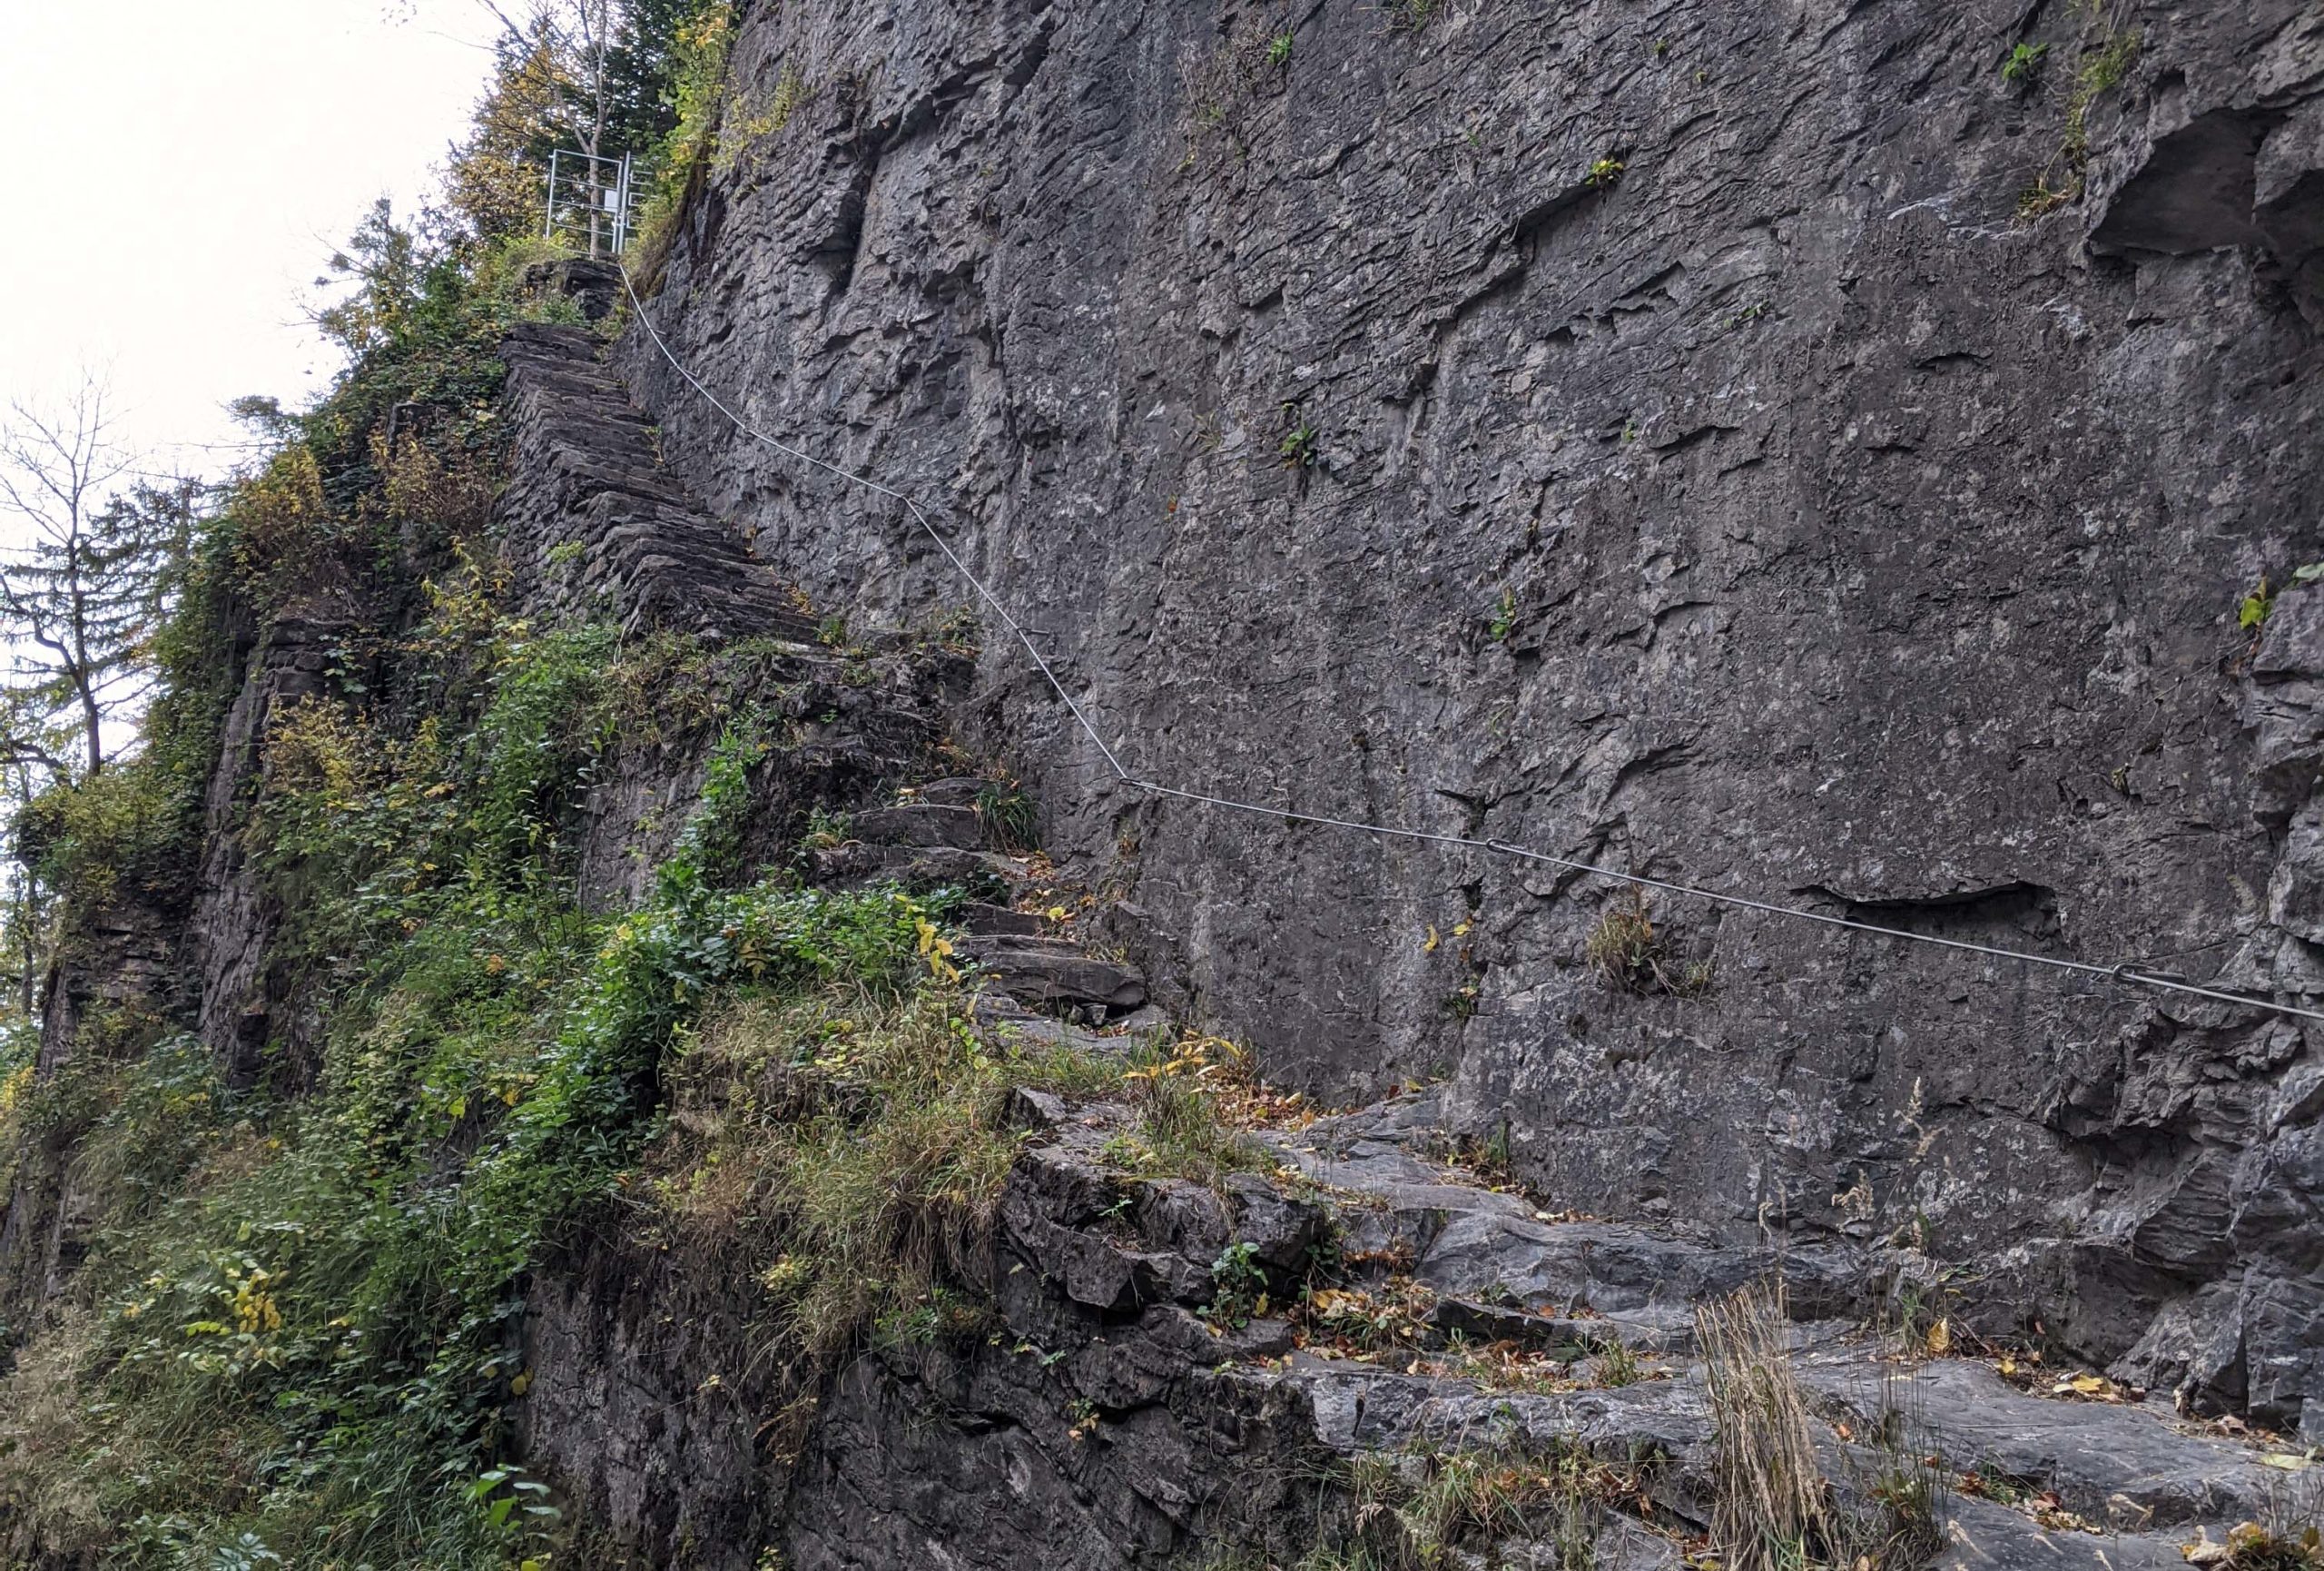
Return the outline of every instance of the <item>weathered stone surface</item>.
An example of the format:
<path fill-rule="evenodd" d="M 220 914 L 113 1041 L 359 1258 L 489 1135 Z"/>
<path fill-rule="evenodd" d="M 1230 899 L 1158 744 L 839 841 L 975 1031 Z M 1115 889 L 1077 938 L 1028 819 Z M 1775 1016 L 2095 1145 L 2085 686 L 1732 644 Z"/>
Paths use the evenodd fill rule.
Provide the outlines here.
<path fill-rule="evenodd" d="M 1412 30 L 1369 5 L 1017 4 L 761 9 L 737 41 L 744 81 L 793 70 L 813 91 L 690 211 L 652 311 L 678 351 L 714 389 L 749 389 L 754 422 L 922 498 L 1012 607 L 1135 774 L 1331 814 L 1501 838 L 1940 936 L 2319 997 L 2313 832 L 2280 839 L 2317 779 L 2319 681 L 2292 646 L 2324 479 L 2315 242 L 2324 41 L 2301 0 L 2178 7 L 2124 0 L 2091 26 L 2066 6 L 1934 3 L 1795 8 L 1449 4 Z M 1512 1163 L 1554 1203 L 1756 1243 L 1919 1238 L 1942 1260 L 2014 1262 L 1979 1279 L 1992 1324 L 2048 1325 L 2101 1360 L 2125 1356 L 2165 1310 L 2210 1314 L 2270 1368 L 2298 1368 L 2305 1336 L 2242 1279 L 2310 1280 L 2319 1240 L 2240 1224 L 2231 1181 L 2275 1081 L 2312 1050 L 2248 1011 L 1656 896 L 1652 915 L 1676 962 L 1707 962 L 1713 985 L 1695 997 L 1609 994 L 1582 952 L 1612 893 L 1599 881 L 1454 848 L 1351 836 L 1147 797 L 1116 778 L 1004 638 L 988 638 L 979 733 L 1010 745 L 1043 803 L 1052 842 L 1131 896 L 1120 930 L 1157 992 L 1264 1045 L 1272 1074 L 1343 1097 L 1447 1067 L 1462 1127 L 1508 1131 Z M 891 618 L 973 598 L 895 506 L 742 440 L 635 337 L 619 352 L 679 471 L 812 592 Z M 2065 187 L 2066 95 L 2107 32 L 2138 37 L 2119 86 L 2090 105 L 2087 190 L 2040 217 L 2016 212 L 2037 178 Z M 2290 622 L 2249 669 L 2235 608 L 2266 574 Z M 2014 86 L 1998 67 L 2016 43 L 2049 45 L 2046 79 Z M 2229 1406 L 2237 1376 L 2146 1370 Z"/>
<path fill-rule="evenodd" d="M 850 822 L 852 833 L 870 842 L 898 846 L 944 847 L 972 850 L 983 848 L 986 842 L 981 822 L 971 808 L 929 804 L 915 804 L 860 813 Z"/>
<path fill-rule="evenodd" d="M 325 690 L 326 658 L 357 627 L 353 607 L 324 601 L 272 620 L 261 648 L 237 648 L 228 668 L 241 672 L 241 682 L 221 728 L 220 747 L 203 803 L 204 860 L 196 889 L 191 945 L 200 977 L 195 1030 L 234 1082 L 245 1085 L 256 1077 L 271 1034 L 283 1027 L 275 1013 L 288 1000 L 287 979 L 274 974 L 269 945 L 274 935 L 276 914 L 246 856 L 240 833 L 250 800 L 260 784 L 261 743 L 270 722 L 300 702 Z"/>
<path fill-rule="evenodd" d="M 84 1055 L 120 1054 L 143 1049 L 180 995 L 186 956 L 181 901 L 166 899 L 150 904 L 132 899 L 83 915 L 79 929 L 55 956 L 41 986 L 39 1045 L 33 1067 L 36 1078 L 50 1081 Z M 0 1350 L 12 1355 L 15 1343 L 64 1302 L 97 1225 L 106 1186 L 76 1170 L 77 1144 L 89 1133 L 93 1112 L 85 1101 L 47 1121 L 34 1138 L 22 1139 L 0 1221 Z"/>
<path fill-rule="evenodd" d="M 962 914 L 970 932 L 981 935 L 1029 937 L 1044 934 L 1048 925 L 1038 914 L 1019 912 L 989 904 L 970 903 Z"/>
<path fill-rule="evenodd" d="M 645 418 L 631 404 L 623 383 L 597 362 L 598 341 L 584 329 L 523 323 L 502 347 L 510 372 L 506 398 L 527 458 L 498 509 L 497 526 L 522 592 L 569 614 L 608 613 L 627 630 L 673 629 L 727 637 L 774 636 L 812 642 L 817 627 L 770 569 L 755 562 L 732 529 L 695 509 L 681 484 L 663 472 Z"/>
<path fill-rule="evenodd" d="M 1305 1243 L 1406 1184 L 1341 1188 L 1323 1202 L 1256 1174 L 1238 1175 L 1222 1194 L 1180 1181 L 1146 1181 L 1108 1163 L 1108 1143 L 1136 1120 L 1130 1109 L 1025 1092 L 1015 1098 L 1031 1141 L 1004 1189 L 988 1285 L 999 1323 L 992 1335 L 885 1349 L 852 1360 L 823 1388 L 796 1469 L 767 1467 L 751 1440 L 793 1397 L 763 1357 L 732 1373 L 750 1299 L 714 1261 L 615 1249 L 561 1262 L 532 1305 L 526 1436 L 534 1461 L 564 1480 L 614 1540 L 645 1564 L 741 1568 L 769 1541 L 802 1566 L 1000 1565 L 1014 1557 L 1075 1570 L 1194 1563 L 1232 1545 L 1269 1548 L 1287 1562 L 1329 1517 L 1335 1463 L 1354 1454 L 1504 1446 L 1548 1454 L 1581 1445 L 1607 1458 L 1659 1457 L 1644 1477 L 1662 1527 L 1699 1532 L 1716 1483 L 1705 1387 L 1685 1336 L 1662 1327 L 1659 1370 L 1631 1386 L 1547 1392 L 1492 1388 L 1397 1357 L 1370 1363 L 1295 1349 L 1284 1321 L 1210 1324 L 1196 1314 L 1216 1289 L 1206 1265 L 1229 1239 L 1251 1241 L 1271 1272 L 1305 1261 Z M 2248 1447 L 2183 1432 L 2165 1404 L 2111 1406 L 2043 1399 L 2005 1386 L 1986 1366 L 1955 1359 L 1900 1367 L 1884 1346 L 1839 1327 L 1800 1327 L 1794 1357 L 1839 1477 L 1843 1421 L 1858 1444 L 1892 1428 L 1915 1463 L 1953 1475 L 1978 1469 L 2046 1492 L 2102 1532 L 2045 1530 L 2028 1515 L 1970 1498 L 1949 1499 L 1945 1566 L 2163 1566 L 2200 1525 L 2218 1540 L 2283 1477 Z M 1619 1240 L 1588 1255 L 1652 1260 L 1659 1282 L 1708 1290 L 1731 1269 L 1732 1250 Z M 1671 1541 L 1614 1512 L 1598 1527 L 1597 1566 L 1669 1566 Z M 1653 1329 L 1632 1315 L 1541 1321 L 1586 1347 Z M 1408 1133 L 1413 1099 L 1350 1123 Z M 1496 1546 L 1500 1565 L 1522 1565 L 1545 1548 L 1517 1539 Z M 1595 1266 L 1620 1298 L 1628 1267 Z"/>
<path fill-rule="evenodd" d="M 1069 944 L 1031 936 L 972 937 L 958 945 L 960 955 L 976 963 L 1000 987 L 1023 1002 L 1045 1007 L 1085 1005 L 1123 1014 L 1136 1010 L 1147 1001 L 1144 980 L 1127 967 L 1089 955 Z"/>
<path fill-rule="evenodd" d="M 2036 1488 L 2054 1490 L 2067 1507 L 2093 1522 L 2170 1529 L 2194 1521 L 2245 1520 L 2265 1516 L 2267 1500 L 2284 1492 L 2285 1474 L 2263 1465 L 2255 1451 L 2234 1443 L 2175 1433 L 2163 1416 L 2122 1406 L 2055 1399 L 2017 1392 L 1983 1364 L 1946 1359 L 1901 1372 L 1858 1359 L 1809 1364 L 1808 1384 L 1858 1416 L 1876 1416 L 1884 1406 L 1899 1414 L 1944 1455 L 1988 1464 L 2003 1475 Z"/>
<path fill-rule="evenodd" d="M 1531 1306 L 1557 1305 L 1660 1323 L 1685 1322 L 1693 1305 L 1773 1277 L 1787 1280 L 1795 1312 L 1814 1315 L 1851 1309 L 1860 1275 L 1846 1262 L 1743 1249 L 1709 1250 L 1623 1227 L 1600 1223 L 1547 1223 L 1503 1215 L 1472 1213 L 1452 1220 L 1428 1248 L 1415 1268 L 1415 1279 L 1442 1291 L 1471 1296 L 1486 1289 L 1502 1289 Z"/>
<path fill-rule="evenodd" d="M 1414 28 L 1365 0 L 887 4 L 744 7 L 736 80 L 801 87 L 782 127 L 706 171 L 651 308 L 689 363 L 767 429 L 926 499 L 1134 773 L 1305 810 L 1491 837 L 1923 934 L 2324 1001 L 2324 591 L 2290 575 L 2324 554 L 2324 18 L 2298 0 L 2076 13 L 2057 5 L 1444 5 Z M 1275 1078 L 1374 1104 L 1268 1141 L 1300 1180 L 1156 1181 L 1108 1161 L 1134 1111 L 1020 1092 L 1005 1112 L 1027 1143 L 958 1288 L 991 1305 L 977 1336 L 873 1347 L 820 1371 L 777 1358 L 754 1260 L 665 1248 L 615 1227 L 575 1238 L 530 1282 L 519 1450 L 559 1486 L 604 1565 L 837 1567 L 1193 1565 L 1229 1544 L 1296 1557 L 1352 1454 L 1498 1442 L 1661 1457 L 1648 1487 L 1664 1521 L 1699 1530 L 1716 1479 L 1693 1305 L 1777 1277 L 1801 1318 L 1866 1311 L 1883 1292 L 1943 1292 L 1965 1329 L 2040 1335 L 2155 1388 L 2140 1408 L 2049 1402 L 1955 1360 L 1896 1376 L 1938 1466 L 2025 1477 L 2112 1532 L 2060 1533 L 1984 1500 L 1952 1502 L 1947 1567 L 2163 1567 L 2187 1533 L 2258 1513 L 2279 1470 L 2178 1417 L 2229 1410 L 2324 1440 L 2324 1066 L 2300 1021 L 1656 895 L 1663 958 L 1708 986 L 1614 993 L 1587 960 L 1605 881 L 1429 842 L 1371 839 L 1149 795 L 1097 756 L 988 616 L 977 689 L 909 667 L 900 634 L 832 639 L 803 600 L 899 627 L 972 598 L 899 507 L 738 438 L 642 341 L 532 325 L 507 349 L 516 457 L 497 529 L 529 612 L 693 632 L 758 669 L 782 744 L 753 773 L 750 857 L 814 879 L 971 888 L 979 1019 L 993 1039 L 1124 1053 L 1177 1015 L 1253 1041 Z M 267 715 L 310 687 L 341 607 L 319 604 L 250 651 L 211 795 L 192 1018 L 237 1068 L 286 1024 L 264 904 L 231 835 Z M 1279 1309 L 1331 1239 L 1364 1284 L 1438 1298 L 1413 1334 L 1649 1353 L 1669 1368 L 1624 1388 L 1538 1391 L 1299 1348 Z M 702 782 L 702 747 L 618 737 L 590 800 L 580 888 L 599 907 L 645 890 Z M 1007 908 L 1032 874 L 989 845 L 955 741 L 1009 752 L 1119 963 Z M 169 988 L 176 953 L 147 914 L 123 917 L 51 985 L 44 1072 L 89 1007 Z M 17 1177 L 0 1259 L 19 1292 L 54 1295 L 85 1230 L 62 1145 Z M 1896 1398 L 1865 1341 L 1811 1324 L 1793 1337 L 1833 1457 Z M 2092 105 L 2085 189 L 2043 217 L 2015 212 L 2035 179 L 2062 176 L 2065 81 L 2106 27 L 2139 33 L 2122 85 Z M 1244 1241 L 1268 1275 L 1270 1314 L 1220 1316 L 1214 1261 Z M 1599 1566 L 1668 1568 L 1669 1543 L 1610 1516 Z M 535 281 L 605 316 L 614 275 L 572 266 Z M 2016 42 L 2051 46 L 2049 84 L 2021 92 L 1996 67 Z M 812 807 L 851 815 L 855 843 L 799 852 Z M 1571 1564 L 1561 1546 L 1505 1544 L 1503 1564 Z M 2274 595 L 2256 635 L 2236 611 L 2263 577 Z"/>
<path fill-rule="evenodd" d="M 780 1400 L 780 1371 L 768 1371 L 754 1356 L 763 1339 L 749 1322 L 754 1304 L 711 1261 L 674 1259 L 651 1247 L 627 1248 L 607 1236 L 590 1250 L 551 1262 L 529 1295 L 525 1354 L 534 1378 L 527 1399 L 517 1408 L 517 1439 L 541 1465 L 554 1465 L 569 1497 L 586 1509 L 586 1522 L 645 1563 L 751 1571 L 755 1544 L 773 1530 L 783 1472 L 761 1448 L 757 1435 Z"/>

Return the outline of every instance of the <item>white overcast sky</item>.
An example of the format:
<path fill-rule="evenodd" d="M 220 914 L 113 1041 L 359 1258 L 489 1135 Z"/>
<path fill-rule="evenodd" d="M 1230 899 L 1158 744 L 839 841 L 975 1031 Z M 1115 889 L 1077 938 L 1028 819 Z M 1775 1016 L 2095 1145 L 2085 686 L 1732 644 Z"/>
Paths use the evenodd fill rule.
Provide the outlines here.
<path fill-rule="evenodd" d="M 107 374 L 133 446 L 213 472 L 225 458 L 181 446 L 238 441 L 243 435 L 221 407 L 238 395 L 265 392 L 303 405 L 337 367 L 303 317 L 333 247 L 383 193 L 405 209 L 428 189 L 485 84 L 491 20 L 467 0 L 0 0 L 0 405 L 67 387 L 85 364 Z"/>

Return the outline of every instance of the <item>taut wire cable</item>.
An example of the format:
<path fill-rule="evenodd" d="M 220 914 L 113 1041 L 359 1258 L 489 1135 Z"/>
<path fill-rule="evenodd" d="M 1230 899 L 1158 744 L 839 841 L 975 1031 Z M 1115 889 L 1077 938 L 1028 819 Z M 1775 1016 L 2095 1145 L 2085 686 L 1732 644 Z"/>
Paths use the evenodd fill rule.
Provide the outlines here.
<path fill-rule="evenodd" d="M 2324 1013 L 2252 995 L 2201 985 L 2123 963 L 2112 965 L 2071 960 L 1905 930 L 1614 869 L 1501 841 L 1374 824 L 1225 797 L 1148 780 L 1128 768 L 998 595 L 969 568 L 913 499 L 865 475 L 855 473 L 757 429 L 723 400 L 680 360 L 655 324 L 625 267 L 622 275 L 636 320 L 672 370 L 742 434 L 783 455 L 901 504 L 956 572 L 1009 631 L 1120 783 L 1148 795 L 1286 822 L 1484 852 L 1718 905 L 2187 995 L 2323 1023 Z"/>

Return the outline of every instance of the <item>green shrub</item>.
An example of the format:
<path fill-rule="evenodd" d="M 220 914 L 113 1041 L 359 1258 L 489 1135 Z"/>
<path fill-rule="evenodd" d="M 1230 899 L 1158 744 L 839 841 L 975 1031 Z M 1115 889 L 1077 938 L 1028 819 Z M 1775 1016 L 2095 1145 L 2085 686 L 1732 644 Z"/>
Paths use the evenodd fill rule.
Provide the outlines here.
<path fill-rule="evenodd" d="M 74 1389 L 74 1438 L 33 1454 L 19 1495 L 44 1497 L 66 1474 L 98 1482 L 86 1513 L 56 1527 L 148 1566 L 271 1553 L 292 1564 L 499 1566 L 539 1529 L 520 1481 L 499 1467 L 500 1411 L 527 1379 L 512 1352 L 523 1277 L 556 1233 L 607 1198 L 648 1144 L 665 1056 L 720 1000 L 780 1001 L 843 988 L 866 1000 L 901 999 L 931 971 L 940 904 L 883 891 L 826 893 L 773 878 L 735 886 L 751 769 L 768 748 L 747 712 L 714 741 L 701 799 L 642 908 L 596 917 L 577 907 L 573 879 L 581 792 L 640 678 L 628 665 L 675 657 L 665 644 L 625 652 L 604 627 L 540 634 L 496 616 L 476 584 L 453 584 L 401 647 L 399 684 L 434 701 L 400 717 L 334 697 L 290 706 L 273 725 L 247 843 L 283 914 L 279 953 L 303 967 L 326 1027 L 312 1091 L 296 1102 L 229 1098 L 198 1045 L 170 1038 L 127 1065 L 84 1054 L 85 1070 L 11 1095 L 10 1118 L 27 1131 L 66 1119 L 91 1130 L 77 1160 L 113 1202 L 85 1281 L 96 1305 Z M 65 803 L 67 852 L 162 777 L 126 769 Z M 914 1082 L 910 1125 L 932 1141 L 960 1103 L 923 1102 Z M 816 1172 L 867 1172 L 865 1152 L 837 1140 Z M 982 1174 L 970 1119 L 963 1171 Z"/>

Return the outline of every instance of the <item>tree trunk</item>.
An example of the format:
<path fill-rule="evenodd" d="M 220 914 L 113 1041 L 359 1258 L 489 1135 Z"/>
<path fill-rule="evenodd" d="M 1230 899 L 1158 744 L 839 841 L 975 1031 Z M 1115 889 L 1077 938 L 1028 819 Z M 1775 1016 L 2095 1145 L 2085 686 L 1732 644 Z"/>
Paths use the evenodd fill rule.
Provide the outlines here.
<path fill-rule="evenodd" d="M 19 918 L 21 958 L 20 1000 L 23 1017 L 29 1022 L 34 1018 L 35 997 L 35 973 L 37 965 L 37 932 L 38 892 L 36 876 L 27 870 L 21 884 L 21 906 Z"/>
<path fill-rule="evenodd" d="M 101 710 L 84 669 L 75 672 L 74 679 L 86 730 L 87 768 L 92 777 L 101 770 L 103 760 L 101 729 Z"/>

